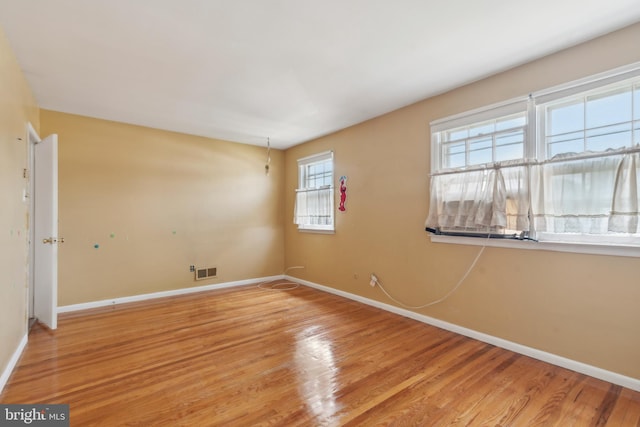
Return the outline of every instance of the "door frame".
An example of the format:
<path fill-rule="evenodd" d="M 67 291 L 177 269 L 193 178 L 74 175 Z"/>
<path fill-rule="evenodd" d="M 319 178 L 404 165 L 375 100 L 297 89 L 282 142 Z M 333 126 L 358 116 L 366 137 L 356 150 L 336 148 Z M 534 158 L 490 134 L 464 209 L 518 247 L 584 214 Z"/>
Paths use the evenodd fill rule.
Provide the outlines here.
<path fill-rule="evenodd" d="M 27 330 L 29 326 L 30 319 L 34 317 L 34 306 L 35 284 L 34 278 L 35 262 L 35 228 L 34 224 L 35 204 L 34 196 L 35 192 L 34 172 L 35 166 L 35 145 L 41 141 L 31 122 L 28 122 L 27 126 L 28 166 L 27 164 L 28 192 L 28 265 L 27 272 L 28 278 L 27 307 Z"/>

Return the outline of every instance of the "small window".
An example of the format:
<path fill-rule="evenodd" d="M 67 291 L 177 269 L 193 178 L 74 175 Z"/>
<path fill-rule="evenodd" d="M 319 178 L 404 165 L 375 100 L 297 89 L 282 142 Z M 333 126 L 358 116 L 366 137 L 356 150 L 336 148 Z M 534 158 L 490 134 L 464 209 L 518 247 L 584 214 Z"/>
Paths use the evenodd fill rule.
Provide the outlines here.
<path fill-rule="evenodd" d="M 328 232 L 334 232 L 334 198 L 333 175 L 333 152 L 327 152 L 303 158 L 298 160 L 298 187 L 296 191 L 294 222 L 302 230 Z"/>

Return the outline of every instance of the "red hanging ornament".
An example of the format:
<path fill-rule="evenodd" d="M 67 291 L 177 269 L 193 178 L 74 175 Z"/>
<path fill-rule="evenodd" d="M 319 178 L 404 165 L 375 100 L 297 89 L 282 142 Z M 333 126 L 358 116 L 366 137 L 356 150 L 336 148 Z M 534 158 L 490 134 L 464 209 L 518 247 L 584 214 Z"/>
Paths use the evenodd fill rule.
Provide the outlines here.
<path fill-rule="evenodd" d="M 339 207 L 338 209 L 343 212 L 346 211 L 345 202 L 346 204 L 346 197 L 347 197 L 346 193 L 347 189 L 346 185 L 347 177 L 345 176 L 341 176 L 340 179 L 340 202 Z"/>

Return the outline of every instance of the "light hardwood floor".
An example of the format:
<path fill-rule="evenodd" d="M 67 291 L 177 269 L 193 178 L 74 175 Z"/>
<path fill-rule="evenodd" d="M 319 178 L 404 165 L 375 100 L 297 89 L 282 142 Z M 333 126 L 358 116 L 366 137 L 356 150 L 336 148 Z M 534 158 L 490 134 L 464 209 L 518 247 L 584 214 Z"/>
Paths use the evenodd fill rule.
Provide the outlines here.
<path fill-rule="evenodd" d="M 493 426 L 640 426 L 640 393 L 558 367 L 346 299 L 302 286 L 294 290 L 276 291 L 247 286 L 60 315 L 55 333 L 36 325 L 16 370 L 0 398 L 1 403 L 69 403 L 72 426 L 104 425 L 169 426 L 322 426 L 355 425 L 442 426 L 454 425 Z"/>

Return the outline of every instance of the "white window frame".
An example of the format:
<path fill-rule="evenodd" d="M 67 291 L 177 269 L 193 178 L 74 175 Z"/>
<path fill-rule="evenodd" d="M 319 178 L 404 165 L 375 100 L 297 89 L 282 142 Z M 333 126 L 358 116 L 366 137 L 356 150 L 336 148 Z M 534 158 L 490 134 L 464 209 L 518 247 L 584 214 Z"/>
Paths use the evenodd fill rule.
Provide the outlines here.
<path fill-rule="evenodd" d="M 431 174 L 442 173 L 443 169 L 442 148 L 439 134 L 446 130 L 506 116 L 521 108 L 523 102 L 529 101 L 527 108 L 528 120 L 527 136 L 525 140 L 524 157 L 523 161 L 530 159 L 541 161 L 547 160 L 547 149 L 544 136 L 544 117 L 542 113 L 546 105 L 552 102 L 605 88 L 607 86 L 640 77 L 640 62 L 582 79 L 533 93 L 526 97 L 522 97 L 437 120 L 431 123 Z M 540 242 L 481 238 L 461 236 L 431 235 L 432 242 L 528 249 L 549 250 L 567 252 L 640 257 L 640 246 L 624 244 L 606 239 L 608 235 L 602 235 L 603 239 L 593 239 L 587 238 L 580 241 L 563 241 L 560 234 L 554 236 L 545 236 L 548 240 Z M 531 235 L 536 237 L 536 232 L 532 226 Z M 474 169 L 473 165 L 466 169 Z M 632 147 L 633 151 L 638 147 Z"/>
<path fill-rule="evenodd" d="M 545 136 L 545 116 L 539 111 L 544 109 L 546 105 L 562 99 L 566 99 L 590 92 L 604 87 L 640 77 L 640 62 L 601 73 L 571 82 L 536 92 L 531 95 L 536 101 L 536 109 L 537 125 L 535 130 L 538 135 Z M 541 137 L 537 147 L 537 157 L 541 159 L 547 159 L 547 153 L 543 137 Z"/>
<path fill-rule="evenodd" d="M 499 167 L 526 165 L 529 159 L 533 157 L 528 141 L 532 134 L 531 129 L 534 125 L 535 114 L 531 114 L 533 110 L 530 97 L 526 96 L 495 104 L 445 118 L 431 123 L 431 175 L 444 175 L 475 171 L 484 171 Z M 443 143 L 446 137 L 447 132 L 465 127 L 484 123 L 509 117 L 514 115 L 523 115 L 526 121 L 523 127 L 524 131 L 523 154 L 521 158 L 499 162 L 491 162 L 483 164 L 473 164 L 455 168 L 446 168 L 445 164 Z M 486 231 L 478 229 L 468 229 L 464 230 L 444 229 L 445 233 L 459 233 L 469 235 L 460 237 L 471 239 L 473 234 L 477 237 L 488 232 L 495 237 L 502 237 L 515 234 L 520 234 L 518 230 L 500 229 L 489 227 Z M 502 131 L 494 131 L 485 134 L 493 138 Z M 432 236 L 436 237 L 452 237 L 450 236 Z M 465 151 L 467 159 L 470 155 Z"/>
<path fill-rule="evenodd" d="M 298 168 L 298 185 L 296 191 L 296 198 L 295 202 L 297 205 L 299 192 L 312 192 L 329 190 L 329 204 L 330 224 L 325 224 L 299 223 L 298 224 L 295 211 L 294 214 L 294 220 L 297 224 L 299 231 L 320 233 L 331 234 L 335 233 L 335 205 L 334 180 L 335 174 L 334 155 L 333 151 L 328 151 L 301 158 L 297 160 Z M 330 184 L 319 187 L 311 187 L 307 186 L 307 172 L 309 167 L 315 164 L 323 163 L 328 161 L 332 164 Z"/>
<path fill-rule="evenodd" d="M 446 170 L 443 166 L 442 146 L 441 133 L 457 128 L 500 118 L 524 112 L 527 114 L 528 127 L 531 127 L 531 118 L 528 105 L 529 97 L 519 98 L 477 109 L 431 122 L 431 172 L 434 173 Z M 527 145 L 525 141 L 524 158 L 530 157 L 527 151 Z M 525 138 L 527 140 L 530 136 L 530 130 Z M 466 168 L 466 170 L 472 169 L 476 166 L 471 166 Z"/>

